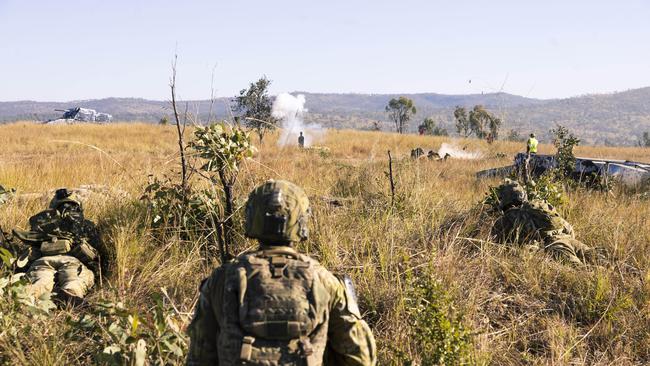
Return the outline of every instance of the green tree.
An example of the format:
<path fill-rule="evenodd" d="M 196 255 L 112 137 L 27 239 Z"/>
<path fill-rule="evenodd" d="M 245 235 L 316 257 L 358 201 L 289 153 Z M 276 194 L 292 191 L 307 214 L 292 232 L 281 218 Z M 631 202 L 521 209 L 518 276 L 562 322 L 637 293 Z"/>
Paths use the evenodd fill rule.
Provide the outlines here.
<path fill-rule="evenodd" d="M 454 113 L 454 117 L 456 121 L 456 127 L 458 134 L 464 137 L 468 137 L 472 132 L 467 114 L 466 108 L 460 106 L 456 106 Z"/>
<path fill-rule="evenodd" d="M 418 130 L 420 134 L 423 134 L 437 136 L 448 136 L 448 131 L 441 126 L 436 124 L 432 118 L 428 117 L 418 126 Z"/>
<path fill-rule="evenodd" d="M 251 143 L 249 133 L 236 126 L 231 126 L 225 123 L 214 123 L 208 126 L 199 127 L 194 131 L 195 137 L 190 146 L 205 162 L 200 169 L 208 174 L 211 183 L 217 184 L 216 175 L 221 183 L 224 193 L 224 219 L 216 229 L 223 261 L 230 257 L 229 249 L 233 242 L 234 238 L 232 218 L 235 212 L 235 208 L 233 190 L 243 161 L 252 157 L 256 149 Z"/>
<path fill-rule="evenodd" d="M 550 131 L 554 138 L 553 143 L 557 150 L 555 157 L 558 165 L 557 167 L 558 171 L 562 178 L 569 177 L 575 169 L 575 157 L 573 151 L 574 147 L 579 145 L 580 140 L 565 127 L 557 124 L 557 128 L 553 129 Z"/>
<path fill-rule="evenodd" d="M 271 82 L 265 75 L 255 82 L 250 84 L 249 89 L 242 89 L 239 94 L 234 100 L 234 105 L 231 109 L 236 113 L 241 113 L 240 117 L 244 120 L 247 127 L 254 129 L 258 136 L 261 144 L 267 131 L 275 129 L 277 126 L 278 120 L 271 116 L 272 104 L 271 99 L 268 93 L 268 88 Z"/>
<path fill-rule="evenodd" d="M 501 120 L 493 115 L 480 105 L 476 105 L 469 114 L 469 124 L 472 131 L 479 139 L 487 138 L 490 133 L 493 139 L 497 139 L 500 126 L 501 126 Z"/>
<path fill-rule="evenodd" d="M 405 97 L 401 97 L 397 98 L 392 98 L 389 102 L 385 109 L 385 110 L 389 115 L 390 120 L 394 122 L 396 128 L 396 132 L 400 133 L 404 133 L 408 127 L 408 123 L 411 118 L 411 116 L 417 112 L 414 102 L 410 99 Z"/>

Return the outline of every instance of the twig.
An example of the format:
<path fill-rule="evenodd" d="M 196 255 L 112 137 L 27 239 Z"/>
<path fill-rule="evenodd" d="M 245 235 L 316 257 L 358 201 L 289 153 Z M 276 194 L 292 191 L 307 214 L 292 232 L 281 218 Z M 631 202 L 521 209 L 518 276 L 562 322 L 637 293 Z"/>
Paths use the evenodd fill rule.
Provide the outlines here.
<path fill-rule="evenodd" d="M 274 128 L 283 129 L 267 121 L 259 119 L 252 117 L 246 117 L 243 119 L 248 120 L 255 121 L 263 123 L 269 126 L 269 128 Z"/>
<path fill-rule="evenodd" d="M 215 101 L 214 79 L 214 75 L 217 65 L 216 62 L 212 69 L 211 80 L 211 93 L 209 111 L 208 117 L 207 124 L 210 124 L 212 122 L 213 114 L 213 108 Z"/>
<path fill-rule="evenodd" d="M 165 298 L 169 301 L 169 303 L 177 314 L 177 315 L 182 316 L 181 312 L 180 312 L 176 306 L 173 301 L 168 294 L 168 293 L 165 287 L 160 287 L 160 289 Z"/>
<path fill-rule="evenodd" d="M 172 64 L 172 77 L 170 82 L 171 96 L 171 101 L 175 119 L 178 138 L 178 142 L 181 160 L 182 177 L 183 201 L 186 202 L 187 182 L 187 171 L 185 155 L 184 148 L 184 142 L 183 137 L 186 121 L 186 117 L 184 120 L 182 130 L 181 128 L 181 124 L 177 108 L 176 97 L 176 76 L 177 54 L 174 55 L 174 60 Z"/>
<path fill-rule="evenodd" d="M 389 165 L 389 176 L 391 192 L 391 209 L 394 205 L 395 195 L 395 188 L 393 176 L 392 161 L 391 151 L 389 150 L 388 149 Z"/>

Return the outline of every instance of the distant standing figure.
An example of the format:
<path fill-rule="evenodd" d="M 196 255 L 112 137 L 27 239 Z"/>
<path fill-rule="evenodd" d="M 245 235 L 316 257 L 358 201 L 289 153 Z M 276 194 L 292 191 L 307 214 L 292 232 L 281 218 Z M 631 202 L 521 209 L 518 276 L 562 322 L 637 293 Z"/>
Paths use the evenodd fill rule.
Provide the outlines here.
<path fill-rule="evenodd" d="M 529 138 L 527 142 L 527 151 L 526 149 L 527 154 L 536 154 L 537 152 L 538 141 L 535 137 L 535 133 L 531 133 Z"/>
<path fill-rule="evenodd" d="M 527 146 L 526 150 L 527 154 L 524 167 L 524 178 L 527 183 L 530 179 L 530 159 L 531 155 L 536 155 L 537 151 L 538 141 L 535 137 L 535 133 L 531 133 L 527 142 Z"/>
<path fill-rule="evenodd" d="M 304 148 L 305 140 L 304 135 L 303 137 L 303 133 L 301 130 L 300 135 L 298 138 L 298 143 L 301 148 Z"/>

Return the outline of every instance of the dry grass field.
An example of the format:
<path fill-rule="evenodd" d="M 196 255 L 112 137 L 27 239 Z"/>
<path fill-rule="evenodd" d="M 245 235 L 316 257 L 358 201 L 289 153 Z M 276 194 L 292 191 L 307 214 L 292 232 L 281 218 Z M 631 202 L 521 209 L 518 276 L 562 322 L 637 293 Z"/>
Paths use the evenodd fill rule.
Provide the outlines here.
<path fill-rule="evenodd" d="M 486 364 L 497 365 L 639 365 L 650 364 L 650 200 L 624 193 L 604 193 L 578 189 L 568 192 L 569 203 L 560 208 L 580 240 L 607 253 L 605 265 L 574 267 L 540 254 L 491 242 L 489 235 L 491 220 L 480 204 L 489 186 L 497 184 L 499 179 L 477 181 L 473 175 L 479 170 L 509 164 L 522 145 L 500 141 L 490 146 L 480 141 L 374 132 L 330 131 L 316 144 L 330 148 L 328 153 L 275 145 L 276 136 L 267 137 L 254 158 L 245 163 L 235 189 L 238 221 L 242 220 L 241 208 L 251 188 L 269 178 L 288 179 L 305 188 L 313 205 L 312 238 L 299 246 L 334 271 L 350 274 L 356 284 L 362 311 L 378 339 L 379 365 Z M 0 225 L 6 232 L 13 227 L 26 227 L 29 216 L 44 208 L 43 193 L 57 188 L 92 185 L 102 190 L 85 198 L 86 216 L 99 224 L 110 262 L 84 308 L 52 310 L 47 316 L 25 310 L 5 291 L 0 299 L 0 363 L 26 365 L 61 365 L 102 363 L 133 364 L 137 339 L 146 338 L 150 364 L 177 364 L 186 345 L 178 330 L 188 324 L 200 281 L 219 263 L 204 256 L 199 243 L 172 236 L 154 235 L 146 204 L 140 199 L 151 177 L 178 179 L 179 161 L 174 128 L 141 124 L 49 126 L 17 123 L 0 126 L 0 185 L 16 188 L 19 196 L 0 207 Z M 414 146 L 437 150 L 443 142 L 482 152 L 483 158 L 474 160 L 413 161 L 407 157 Z M 579 147 L 576 155 L 650 161 L 650 148 Z M 387 150 L 393 152 L 397 202 L 391 210 Z M 111 344 L 121 345 L 121 358 L 104 357 Z M 122 313 L 96 311 L 97 304 L 113 303 Z M 238 235 L 237 252 L 253 247 L 254 243 Z M 551 145 L 541 145 L 540 153 L 555 153 Z M 194 175 L 195 186 L 207 184 Z M 508 158 L 497 158 L 497 153 L 505 153 Z"/>

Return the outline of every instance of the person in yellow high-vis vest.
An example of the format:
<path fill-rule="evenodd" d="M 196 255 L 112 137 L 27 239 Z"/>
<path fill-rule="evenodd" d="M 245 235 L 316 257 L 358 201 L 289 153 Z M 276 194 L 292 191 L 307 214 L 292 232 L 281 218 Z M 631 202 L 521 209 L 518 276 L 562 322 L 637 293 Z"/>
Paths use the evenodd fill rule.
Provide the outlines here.
<path fill-rule="evenodd" d="M 530 137 L 527 142 L 527 153 L 530 154 L 536 154 L 537 152 L 538 141 L 535 137 L 535 134 L 531 132 Z"/>

